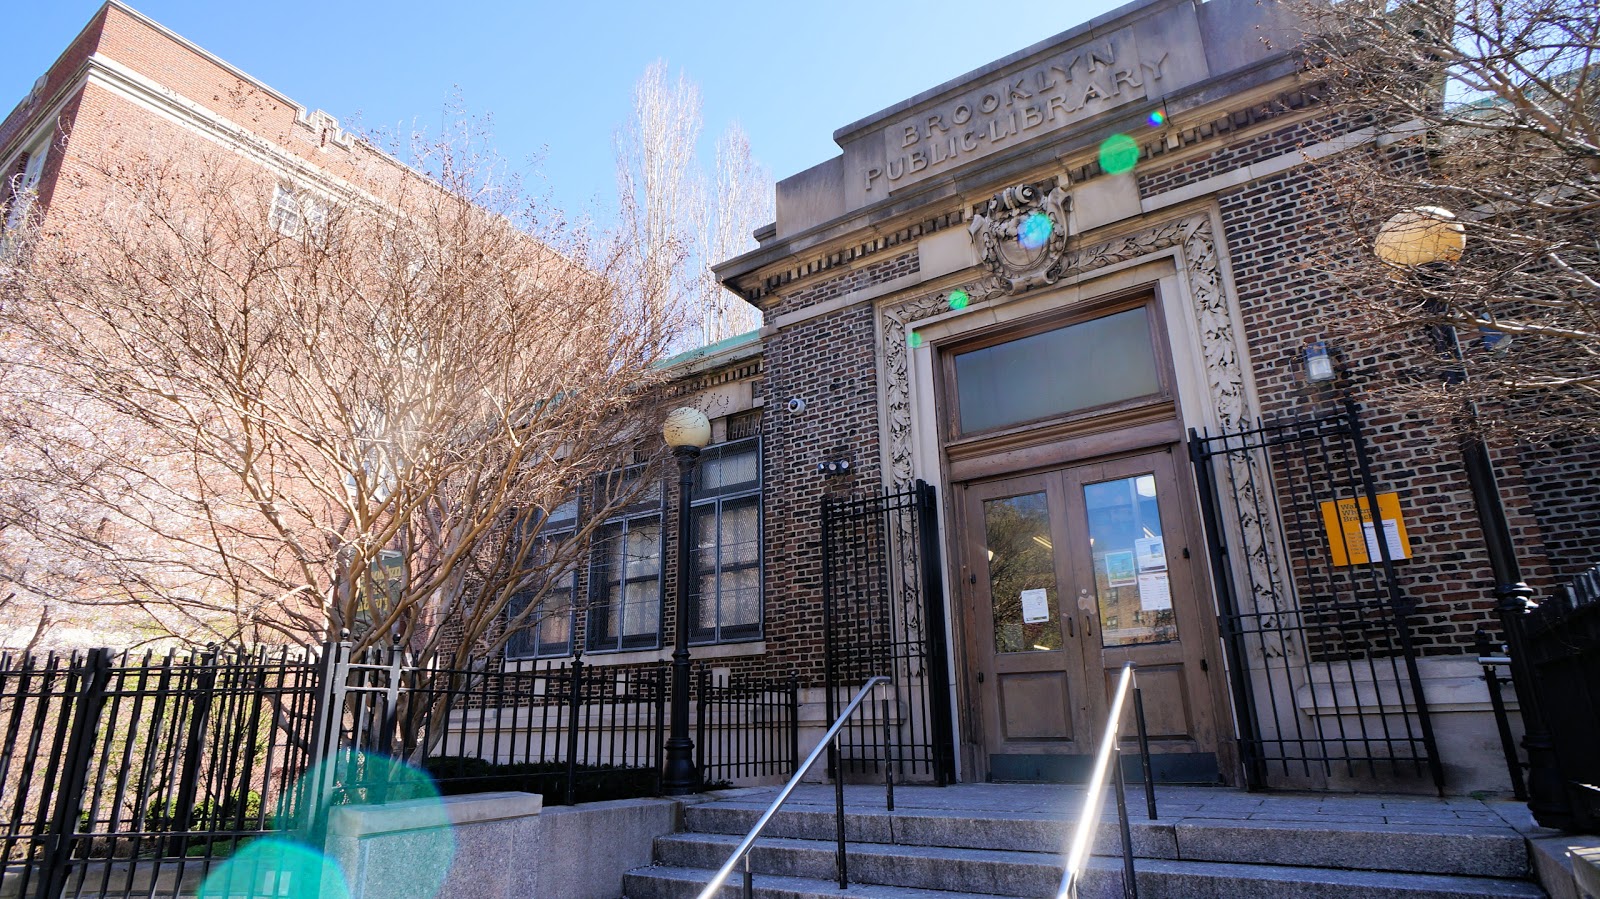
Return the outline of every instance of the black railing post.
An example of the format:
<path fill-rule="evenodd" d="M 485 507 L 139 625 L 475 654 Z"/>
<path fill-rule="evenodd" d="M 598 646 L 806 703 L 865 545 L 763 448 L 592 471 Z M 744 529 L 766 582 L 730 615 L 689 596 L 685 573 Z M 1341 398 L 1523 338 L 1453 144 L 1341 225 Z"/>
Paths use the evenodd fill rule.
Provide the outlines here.
<path fill-rule="evenodd" d="M 834 644 L 835 608 L 835 587 L 833 575 L 832 498 L 823 496 L 820 509 L 822 566 L 821 566 L 824 633 L 824 698 L 826 719 L 830 722 L 836 720 L 836 702 L 837 676 Z M 841 774 L 838 764 L 839 756 L 836 746 L 829 748 L 827 766 L 828 776 L 837 779 Z"/>
<path fill-rule="evenodd" d="M 883 723 L 884 755 L 884 768 L 886 792 L 886 811 L 894 812 L 894 765 L 896 758 L 893 741 L 892 726 L 890 719 L 890 702 L 886 698 L 879 701 Z"/>
<path fill-rule="evenodd" d="M 1510 661 L 1510 673 L 1524 728 L 1522 744 L 1528 756 L 1527 792 L 1529 808 L 1540 825 L 1560 829 L 1570 828 L 1575 821 L 1555 750 L 1554 740 L 1547 725 L 1535 674 L 1528 662 L 1524 618 L 1534 591 L 1524 582 L 1489 451 L 1481 437 L 1464 438 L 1461 453 L 1495 583 L 1496 612 L 1501 622 Z"/>
<path fill-rule="evenodd" d="M 799 691 L 797 675 L 791 673 L 789 680 L 789 691 L 788 695 L 789 715 L 788 743 L 790 752 L 788 770 L 788 776 L 792 777 L 796 771 L 801 759 L 799 747 Z"/>
<path fill-rule="evenodd" d="M 662 788 L 662 773 L 664 769 L 665 747 L 665 724 L 667 716 L 667 691 L 668 669 L 663 663 L 657 667 L 654 673 L 655 709 L 652 731 L 652 742 L 654 749 L 652 764 L 654 785 L 658 793 Z"/>
<path fill-rule="evenodd" d="M 709 666 L 702 664 L 697 668 L 697 722 L 695 744 L 696 766 L 704 779 L 709 773 L 706 748 L 709 705 L 707 701 L 709 677 Z"/>
<path fill-rule="evenodd" d="M 1218 453 L 1210 451 L 1207 439 L 1191 427 L 1188 431 L 1188 449 L 1195 474 L 1213 584 L 1219 608 L 1219 621 L 1232 695 L 1241 731 L 1238 735 L 1238 746 L 1247 789 L 1258 790 L 1264 788 L 1266 775 L 1264 761 L 1257 750 L 1262 736 L 1262 728 L 1248 676 L 1248 654 L 1240 628 L 1240 608 L 1230 568 L 1226 534 L 1221 521 L 1216 480 L 1212 468 L 1212 460 Z M 1222 455 L 1227 453 L 1225 433 L 1217 438 L 1224 441 Z"/>
<path fill-rule="evenodd" d="M 925 673 L 932 717 L 933 760 L 937 785 L 944 786 L 954 781 L 954 762 L 955 746 L 952 703 L 949 679 L 949 654 L 945 623 L 943 568 L 939 537 L 939 520 L 935 487 L 919 479 L 916 483 L 920 573 L 922 577 L 923 623 L 927 653 Z"/>
<path fill-rule="evenodd" d="M 1112 748 L 1111 760 L 1114 770 L 1114 780 L 1123 865 L 1123 896 L 1127 899 L 1137 899 L 1137 890 L 1130 822 L 1127 810 L 1125 777 L 1120 739 Z M 1114 729 L 1119 727 L 1119 722 L 1111 722 L 1109 726 Z"/>
<path fill-rule="evenodd" d="M 834 784 L 836 811 L 836 865 L 840 890 L 848 889 L 847 863 L 844 806 L 843 771 L 838 765 L 839 755 L 837 733 L 829 745 L 830 764 L 835 767 Z"/>
<path fill-rule="evenodd" d="M 1502 750 L 1515 799 L 1526 802 L 1528 797 L 1520 760 L 1518 756 L 1501 687 L 1506 681 L 1496 669 L 1500 664 L 1509 664 L 1509 658 L 1496 654 L 1497 649 L 1486 631 L 1480 629 L 1476 635 L 1479 659 L 1495 719 Z"/>
<path fill-rule="evenodd" d="M 571 668 L 567 729 L 566 777 L 565 803 L 570 806 L 575 804 L 575 785 L 577 773 L 577 759 L 579 732 L 579 718 L 581 707 L 583 663 L 581 659 L 582 651 L 576 651 Z"/>
<path fill-rule="evenodd" d="M 41 865 L 43 888 L 39 895 L 43 899 L 53 899 L 61 894 L 66 884 L 73 835 L 77 830 L 89 769 L 94 759 L 100 719 L 112 670 L 112 650 L 105 648 L 95 648 L 87 655 L 80 679 L 70 733 L 64 754 L 60 786 L 53 809 Z"/>
<path fill-rule="evenodd" d="M 344 640 L 329 640 L 323 643 L 316 671 L 315 691 L 312 706 L 312 727 L 307 753 L 305 783 L 299 787 L 299 806 L 293 810 L 296 827 L 305 843 L 319 848 L 337 764 L 336 757 L 340 748 L 342 724 L 348 674 L 345 665 L 351 645 Z"/>
<path fill-rule="evenodd" d="M 1147 727 L 1141 688 L 1137 687 L 1137 676 L 1135 672 L 1135 685 L 1133 689 L 1134 706 L 1140 758 L 1146 801 L 1148 819 L 1154 821 L 1158 818 L 1151 763 Z"/>
<path fill-rule="evenodd" d="M 1360 420 L 1359 407 L 1353 400 L 1345 400 L 1346 414 L 1350 436 L 1363 486 L 1362 501 L 1366 503 L 1374 530 L 1373 544 L 1378 548 L 1390 601 L 1390 611 L 1403 653 L 1408 680 L 1411 690 L 1432 779 L 1440 795 L 1444 795 L 1445 781 L 1428 705 L 1418 667 L 1410 629 L 1409 606 L 1402 594 L 1379 509 L 1376 489 Z"/>
<path fill-rule="evenodd" d="M 404 655 L 401 635 L 397 633 L 393 636 L 392 644 L 388 649 L 387 680 L 383 694 L 384 707 L 380 718 L 378 742 L 378 750 L 386 756 L 394 756 L 395 738 L 399 723 L 399 709 L 402 692 L 402 684 Z"/>
<path fill-rule="evenodd" d="M 199 666 L 192 691 L 193 700 L 190 705 L 190 718 L 186 733 L 175 812 L 174 834 L 167 839 L 166 854 L 173 857 L 181 857 L 186 854 L 188 845 L 187 833 L 192 825 L 193 812 L 195 803 L 217 673 L 216 664 L 218 656 L 213 644 L 198 656 Z"/>

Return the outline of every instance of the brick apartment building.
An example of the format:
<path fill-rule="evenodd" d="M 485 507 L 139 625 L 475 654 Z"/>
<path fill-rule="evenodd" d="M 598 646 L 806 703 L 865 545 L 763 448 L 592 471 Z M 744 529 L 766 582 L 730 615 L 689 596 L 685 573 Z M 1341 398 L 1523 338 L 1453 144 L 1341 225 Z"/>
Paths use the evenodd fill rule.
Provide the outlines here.
<path fill-rule="evenodd" d="M 329 198 L 357 193 L 378 173 L 391 176 L 402 169 L 398 162 L 345 133 L 334 118 L 319 110 L 310 110 L 126 6 L 111 1 L 98 12 L 0 125 L 0 155 L 7 177 L 3 202 L 8 223 L 16 224 L 28 208 L 39 214 L 69 206 L 94 209 L 104 198 L 93 193 L 93 179 L 82 177 L 85 165 L 119 149 L 119 143 L 137 135 L 140 147 L 168 136 L 201 137 L 222 147 L 243 153 L 286 188 L 277 198 L 284 213 L 312 212 Z"/>
<path fill-rule="evenodd" d="M 197 184 L 229 181 L 240 209 L 259 201 L 260 227 L 270 240 L 318 233 L 336 209 L 355 203 L 395 202 L 405 186 L 430 184 L 397 160 L 345 131 L 331 115 L 302 105 L 121 3 L 107 2 L 0 124 L 0 163 L 6 176 L 0 186 L 0 219 L 6 228 L 2 252 L 15 253 L 25 220 L 46 232 L 103 217 L 115 197 L 132 189 L 129 183 L 115 184 L 117 167 L 145 166 L 148 177 Z M 131 641 L 150 637 L 149 623 L 106 616 L 57 615 L 51 637 L 73 644 Z M 25 609 L 10 608 L 12 636 L 19 645 L 31 632 Z M 26 566 L 32 556 L 14 542 L 8 549 Z"/>
<path fill-rule="evenodd" d="M 764 312 L 762 331 L 678 357 L 676 391 L 713 421 L 693 503 L 699 578 L 688 601 L 694 659 L 722 673 L 798 674 L 819 723 L 829 658 L 835 672 L 896 674 L 902 701 L 890 720 L 963 780 L 1076 777 L 1104 719 L 1105 683 L 1125 660 L 1140 666 L 1160 773 L 1173 780 L 1334 788 L 1504 789 L 1506 776 L 1473 646 L 1477 630 L 1494 628 L 1492 584 L 1465 479 L 1444 429 L 1369 402 L 1352 414 L 1339 388 L 1306 381 L 1305 346 L 1324 338 L 1315 311 L 1337 297 L 1294 260 L 1319 253 L 1360 251 L 1317 243 L 1308 158 L 1361 146 L 1371 131 L 1330 117 L 1296 67 L 1293 24 L 1250 0 L 1147 0 L 1120 9 L 839 129 L 840 155 L 777 184 L 777 222 L 757 233 L 760 248 L 717 267 L 724 284 Z M 40 209 L 95 200 L 69 192 L 59 174 L 131 121 L 190 131 L 241 149 L 289 185 L 348 190 L 368 150 L 336 126 L 112 1 L 0 128 L 0 162 Z M 672 492 L 664 489 L 606 524 L 600 548 L 551 595 L 561 609 L 506 650 L 511 664 L 583 654 L 586 663 L 624 665 L 665 660 L 677 625 Z M 1525 567 L 1537 588 L 1588 564 L 1600 540 L 1600 447 L 1500 452 L 1505 501 Z M 1116 134 L 1132 149 L 1132 171 L 1106 172 L 1099 148 Z M 1391 537 L 1365 544 L 1358 511 L 1371 495 Z M 1393 360 L 1351 358 L 1349 377 L 1380 382 Z M 551 532 L 585 512 L 577 503 L 552 513 Z M 931 512 L 909 531 L 900 519 L 911 506 Z"/>

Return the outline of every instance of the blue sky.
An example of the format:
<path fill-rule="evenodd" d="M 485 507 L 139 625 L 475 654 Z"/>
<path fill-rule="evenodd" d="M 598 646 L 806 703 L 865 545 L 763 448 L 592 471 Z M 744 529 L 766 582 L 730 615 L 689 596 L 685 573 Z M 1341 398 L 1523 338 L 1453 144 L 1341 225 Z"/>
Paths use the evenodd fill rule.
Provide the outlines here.
<path fill-rule="evenodd" d="M 781 179 L 838 153 L 830 135 L 836 128 L 1116 7 L 1116 0 L 1074 0 L 1002 5 L 987 2 L 818 0 L 796 3 L 683 0 L 679 2 L 512 2 L 505 0 L 350 2 L 343 0 L 138 0 L 133 7 L 307 106 L 373 127 L 436 125 L 452 92 L 458 89 L 468 111 L 493 115 L 497 151 L 546 183 L 554 199 L 570 212 L 595 211 L 603 219 L 614 197 L 612 134 L 627 116 L 630 87 L 649 63 L 663 57 L 700 84 L 705 108 L 704 156 L 716 134 L 735 119 L 748 131 L 756 158 Z M 7 16 L 7 52 L 0 56 L 0 109 L 10 110 L 99 7 L 99 0 L 47 0 L 18 4 Z"/>

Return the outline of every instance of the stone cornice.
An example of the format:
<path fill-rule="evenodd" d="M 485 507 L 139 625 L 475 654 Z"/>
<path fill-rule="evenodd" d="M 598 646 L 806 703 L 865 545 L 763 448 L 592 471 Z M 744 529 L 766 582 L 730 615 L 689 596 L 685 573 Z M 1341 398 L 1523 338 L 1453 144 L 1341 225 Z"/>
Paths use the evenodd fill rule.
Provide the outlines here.
<path fill-rule="evenodd" d="M 230 149 L 243 150 L 256 162 L 286 179 L 314 186 L 334 196 L 362 199 L 377 205 L 377 198 L 353 183 L 330 173 L 256 132 L 101 54 L 94 54 L 86 61 L 81 78 L 74 81 L 74 85 L 92 83 Z M 399 168 L 405 168 L 400 162 L 374 153 Z"/>
<path fill-rule="evenodd" d="M 828 272 L 854 264 L 886 250 L 902 247 L 947 227 L 967 221 L 976 207 L 987 200 L 987 193 L 980 199 L 969 199 L 967 191 L 955 197 L 958 208 L 881 230 L 862 222 L 862 228 L 872 228 L 870 238 L 830 242 L 820 249 L 795 254 L 736 279 L 740 296 L 758 306 L 773 295 L 783 293 Z M 1310 117 L 1323 101 L 1313 84 L 1247 95 L 1245 104 L 1234 103 L 1203 115 L 1197 121 L 1163 131 L 1140 143 L 1140 163 L 1178 161 L 1210 151 L 1214 143 L 1236 134 L 1258 130 L 1288 119 Z M 1080 152 L 1078 163 L 1065 168 L 1065 182 L 1074 186 L 1105 175 L 1092 148 Z M 861 229 L 850 229 L 850 235 L 859 235 Z M 936 205 L 948 209 L 948 201 Z"/>

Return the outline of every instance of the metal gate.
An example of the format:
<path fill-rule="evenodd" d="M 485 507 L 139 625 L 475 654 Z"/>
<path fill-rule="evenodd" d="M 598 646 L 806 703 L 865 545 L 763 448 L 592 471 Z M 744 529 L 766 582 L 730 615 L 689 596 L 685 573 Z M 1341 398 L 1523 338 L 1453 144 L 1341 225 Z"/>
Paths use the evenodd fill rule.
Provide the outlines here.
<path fill-rule="evenodd" d="M 1413 605 L 1398 586 L 1394 561 L 1405 552 L 1399 541 L 1399 521 L 1389 525 L 1375 484 L 1357 406 L 1352 403 L 1339 412 L 1315 418 L 1284 419 L 1214 434 L 1189 430 L 1189 448 L 1196 475 L 1217 597 L 1247 786 L 1376 786 L 1386 778 L 1417 779 L 1427 774 L 1442 792 L 1443 777 L 1408 624 Z"/>
<path fill-rule="evenodd" d="M 851 694 L 872 676 L 885 675 L 892 681 L 894 699 L 881 699 L 869 714 L 858 714 L 839 736 L 838 774 L 891 775 L 899 780 L 933 781 L 941 786 L 953 780 L 953 739 L 934 487 L 919 480 L 903 493 L 883 490 L 847 498 L 824 497 L 821 510 L 825 647 L 825 683 L 828 720 L 832 721 Z"/>
<path fill-rule="evenodd" d="M 251 839 L 297 828 L 304 791 L 300 779 L 315 754 L 313 727 L 322 675 L 319 658 L 304 652 L 117 653 L 96 649 L 80 653 L 0 657 L 0 843 L 6 896 L 35 899 L 193 894 L 210 871 Z"/>

